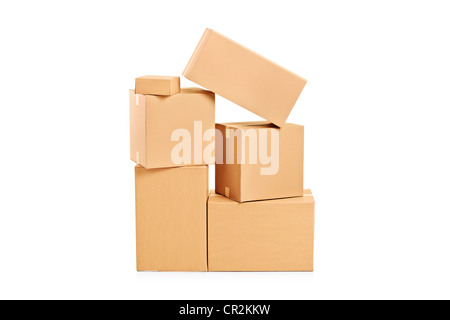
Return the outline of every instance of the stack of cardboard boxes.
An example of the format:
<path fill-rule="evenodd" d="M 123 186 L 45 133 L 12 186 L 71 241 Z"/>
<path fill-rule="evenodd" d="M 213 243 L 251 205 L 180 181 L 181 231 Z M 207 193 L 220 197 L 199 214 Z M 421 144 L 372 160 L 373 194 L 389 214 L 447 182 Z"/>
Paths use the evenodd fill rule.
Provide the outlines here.
<path fill-rule="evenodd" d="M 314 221 L 314 200 L 310 190 L 303 190 L 303 154 L 304 126 L 284 123 L 307 81 L 214 31 L 207 28 L 182 75 L 209 90 L 194 88 L 180 88 L 180 77 L 145 76 L 136 79 L 135 89 L 130 91 L 131 159 L 137 163 L 135 170 L 136 192 L 136 232 L 137 270 L 200 271 L 313 271 Z M 215 99 L 214 92 L 263 117 L 268 122 L 243 122 L 216 124 L 214 117 Z M 215 191 L 208 191 L 208 167 L 215 163 Z"/>

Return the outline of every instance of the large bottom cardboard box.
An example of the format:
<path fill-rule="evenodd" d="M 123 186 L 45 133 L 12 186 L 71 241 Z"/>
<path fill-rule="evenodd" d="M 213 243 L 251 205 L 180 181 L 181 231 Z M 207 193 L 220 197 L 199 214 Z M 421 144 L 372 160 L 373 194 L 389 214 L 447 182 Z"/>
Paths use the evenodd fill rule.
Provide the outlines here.
<path fill-rule="evenodd" d="M 204 166 L 152 169 L 146 169 L 138 165 L 135 169 L 136 215 L 136 237 L 137 271 L 151 270 L 170 271 L 207 271 L 207 223 L 206 208 L 208 196 L 208 166 Z"/>
<path fill-rule="evenodd" d="M 208 257 L 209 271 L 313 271 L 314 223 L 314 209 L 315 203 L 310 190 L 304 190 L 304 196 L 300 197 L 281 199 L 240 203 L 211 191 L 208 202 Z"/>

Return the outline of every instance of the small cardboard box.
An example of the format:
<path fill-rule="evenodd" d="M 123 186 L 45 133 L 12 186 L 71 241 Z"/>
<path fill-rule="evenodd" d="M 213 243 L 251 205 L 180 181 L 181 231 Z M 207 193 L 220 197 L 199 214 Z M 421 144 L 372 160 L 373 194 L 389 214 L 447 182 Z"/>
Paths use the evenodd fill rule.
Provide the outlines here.
<path fill-rule="evenodd" d="M 209 271 L 313 271 L 314 225 L 314 200 L 310 190 L 304 190 L 304 196 L 300 197 L 272 200 L 241 203 L 236 202 L 211 191 L 208 202 L 208 259 Z"/>
<path fill-rule="evenodd" d="M 203 87 L 216 93 L 250 111 L 279 126 L 283 126 L 305 85 L 307 80 L 287 70 L 215 31 L 210 29 L 206 29 L 183 73 L 185 77 Z"/>
<path fill-rule="evenodd" d="M 135 169 L 136 215 L 136 237 L 137 271 L 144 271 L 158 270 L 163 271 L 207 271 L 207 231 L 206 206 L 208 195 L 208 166 L 200 166 L 156 169 L 146 169 L 138 165 Z"/>
<path fill-rule="evenodd" d="M 212 92 L 196 88 L 183 88 L 180 93 L 169 96 L 142 95 L 130 90 L 130 156 L 132 160 L 146 168 L 174 167 L 179 166 L 214 164 L 214 112 L 215 96 Z"/>
<path fill-rule="evenodd" d="M 135 79 L 135 93 L 140 94 L 163 95 L 167 96 L 175 94 L 180 92 L 180 77 L 170 76 L 143 76 Z"/>
<path fill-rule="evenodd" d="M 287 124 L 280 128 L 266 122 L 239 122 L 235 123 L 216 124 L 216 139 L 215 191 L 237 201 L 241 202 L 289 197 L 303 196 L 303 162 L 304 140 L 304 127 L 299 125 Z"/>

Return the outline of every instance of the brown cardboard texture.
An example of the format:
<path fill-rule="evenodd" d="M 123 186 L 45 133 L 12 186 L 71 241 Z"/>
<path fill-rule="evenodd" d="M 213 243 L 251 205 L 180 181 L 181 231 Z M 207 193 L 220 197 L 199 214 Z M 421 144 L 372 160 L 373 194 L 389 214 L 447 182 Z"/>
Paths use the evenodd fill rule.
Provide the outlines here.
<path fill-rule="evenodd" d="M 314 200 L 310 190 L 304 190 L 304 196 L 300 197 L 262 201 L 239 203 L 218 194 L 211 192 L 208 202 L 208 259 L 209 271 L 313 271 L 314 229 Z"/>
<path fill-rule="evenodd" d="M 206 29 L 183 73 L 186 78 L 214 92 L 269 121 L 279 126 L 283 125 L 306 84 L 307 80 L 291 72 L 211 29 Z"/>
<path fill-rule="evenodd" d="M 136 237 L 137 271 L 144 271 L 158 270 L 163 271 L 207 271 L 207 233 L 206 206 L 208 195 L 208 166 L 200 166 L 156 169 L 146 169 L 138 165 L 135 169 L 136 215 Z"/>
<path fill-rule="evenodd" d="M 166 96 L 175 94 L 180 92 L 180 77 L 170 76 L 153 76 L 149 75 L 147 76 L 143 76 L 135 79 L 135 92 L 138 94 L 164 95 Z"/>
<path fill-rule="evenodd" d="M 174 167 L 179 166 L 214 164 L 214 108 L 215 96 L 212 92 L 196 88 L 183 88 L 180 93 L 169 96 L 141 95 L 130 89 L 130 156 L 132 160 L 146 168 Z"/>
<path fill-rule="evenodd" d="M 216 124 L 216 154 L 215 177 L 215 191 L 232 199 L 241 202 L 289 197 L 303 196 L 303 163 L 304 141 L 304 126 L 286 123 L 281 129 L 267 122 L 238 122 L 236 123 Z"/>

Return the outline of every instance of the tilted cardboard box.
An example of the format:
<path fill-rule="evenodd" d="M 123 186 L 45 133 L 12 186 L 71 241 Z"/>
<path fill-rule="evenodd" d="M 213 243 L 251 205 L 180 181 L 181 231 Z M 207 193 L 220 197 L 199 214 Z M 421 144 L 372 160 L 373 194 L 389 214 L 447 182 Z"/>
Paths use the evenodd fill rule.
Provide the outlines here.
<path fill-rule="evenodd" d="M 314 231 L 314 200 L 310 190 L 304 190 L 304 196 L 300 197 L 272 200 L 241 203 L 236 202 L 221 195 L 211 192 L 208 201 L 208 265 L 209 271 L 313 271 Z"/>
<path fill-rule="evenodd" d="M 136 237 L 137 271 L 155 270 L 166 271 L 207 271 L 207 232 L 206 207 L 208 195 L 208 166 L 200 166 L 156 169 L 146 169 L 140 166 L 135 166 L 136 217 Z"/>
<path fill-rule="evenodd" d="M 239 122 L 235 123 L 216 124 L 216 139 L 215 191 L 239 202 L 301 196 L 303 192 L 303 162 L 304 140 L 304 127 L 299 125 L 287 124 L 280 128 L 266 122 Z"/>
<path fill-rule="evenodd" d="M 211 29 L 206 29 L 183 73 L 186 78 L 222 96 L 273 123 L 279 126 L 283 125 L 306 84 L 307 80 L 293 73 Z"/>
<path fill-rule="evenodd" d="M 182 88 L 180 93 L 168 96 L 143 95 L 135 94 L 134 90 L 130 90 L 130 134 L 131 142 L 130 155 L 132 160 L 146 168 L 174 167 L 178 166 L 214 164 L 214 114 L 215 96 L 212 92 L 196 88 Z"/>
<path fill-rule="evenodd" d="M 135 79 L 135 93 L 140 94 L 163 95 L 167 96 L 175 94 L 180 92 L 180 77 L 172 76 L 149 76 L 145 76 L 139 77 Z"/>

